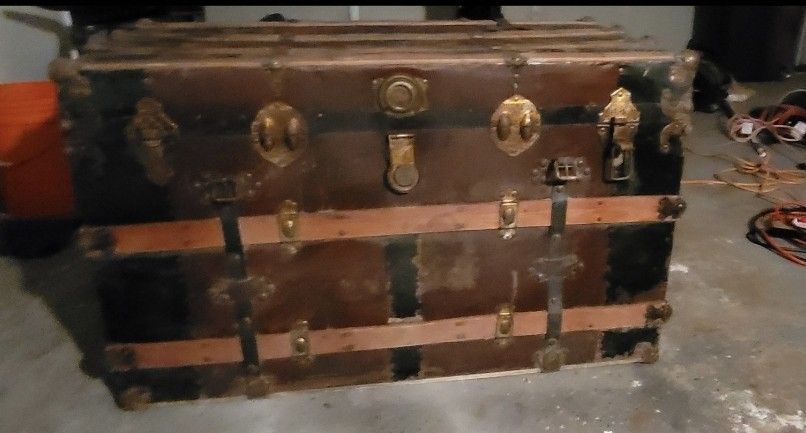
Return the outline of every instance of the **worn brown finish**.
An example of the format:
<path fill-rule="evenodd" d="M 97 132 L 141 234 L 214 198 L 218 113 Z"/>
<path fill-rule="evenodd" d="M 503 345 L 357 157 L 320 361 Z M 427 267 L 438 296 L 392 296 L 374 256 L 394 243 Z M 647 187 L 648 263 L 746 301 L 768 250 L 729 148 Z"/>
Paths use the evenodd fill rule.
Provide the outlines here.
<path fill-rule="evenodd" d="M 502 240 L 495 231 L 464 232 L 456 234 L 436 234 L 422 235 L 418 242 L 418 293 L 421 304 L 421 314 L 427 321 L 493 312 L 502 303 L 512 303 L 517 311 L 545 310 L 548 296 L 546 283 L 538 281 L 532 269 L 539 258 L 548 256 L 547 229 L 519 229 L 512 239 Z M 583 265 L 578 271 L 565 280 L 563 306 L 570 307 L 600 305 L 604 303 L 607 242 L 607 234 L 603 228 L 591 227 L 569 228 L 565 236 L 571 248 Z"/>
<path fill-rule="evenodd" d="M 300 213 L 297 241 L 314 241 L 426 233 L 473 231 L 498 228 L 498 202 L 472 204 L 416 206 L 312 213 Z M 175 251 L 221 247 L 223 243 L 219 222 L 214 219 L 206 219 L 109 227 L 114 240 L 114 253 L 120 255 L 139 253 Z M 605 198 L 585 197 L 569 199 L 568 225 L 585 225 L 648 222 L 657 221 L 659 196 L 618 196 Z M 282 242 L 276 215 L 240 217 L 241 232 L 244 245 L 256 245 Z M 520 201 L 517 225 L 524 228 L 549 226 L 550 199 Z M 487 236 L 495 237 L 494 233 Z"/>
<path fill-rule="evenodd" d="M 287 332 L 298 321 L 308 321 L 311 330 L 385 324 L 390 316 L 391 300 L 388 292 L 383 247 L 381 243 L 370 241 L 345 240 L 335 242 L 306 244 L 292 255 L 282 245 L 271 245 L 251 248 L 246 255 L 249 275 L 265 277 L 275 288 L 266 301 L 256 299 L 253 303 L 253 321 L 257 332 L 268 333 Z M 225 277 L 225 256 L 221 253 L 210 252 L 183 256 L 182 261 L 192 294 L 188 301 L 191 306 L 194 337 L 199 338 L 234 335 L 232 304 L 218 305 L 209 296 L 208 289 Z"/>
<path fill-rule="evenodd" d="M 539 142 L 514 159 L 501 151 L 490 141 L 488 128 L 441 129 L 422 129 L 418 131 L 379 125 L 380 130 L 320 133 L 312 138 L 308 151 L 287 167 L 281 168 L 268 164 L 253 148 L 247 137 L 200 137 L 188 127 L 175 151 L 175 181 L 171 186 L 176 218 L 189 219 L 212 215 L 212 210 L 204 197 L 203 183 L 199 183 L 204 173 L 216 173 L 242 179 L 243 200 L 239 205 L 244 215 L 274 214 L 282 201 L 290 199 L 299 203 L 303 211 L 356 209 L 420 204 L 469 203 L 497 200 L 504 188 L 517 189 L 523 199 L 548 197 L 549 187 L 532 182 L 533 170 L 538 169 L 541 160 L 564 156 L 581 157 L 588 161 L 592 171 L 590 181 L 568 185 L 571 196 L 604 196 L 617 194 L 616 185 L 603 182 L 600 162 L 603 149 L 593 124 L 543 126 Z M 419 184 L 406 195 L 397 194 L 385 184 L 387 133 L 415 132 Z M 316 128 L 316 122 L 309 122 L 311 129 Z"/>
<path fill-rule="evenodd" d="M 438 377 L 475 373 L 482 373 L 531 368 L 535 365 L 534 354 L 543 342 L 542 336 L 524 336 L 513 338 L 508 344 L 502 345 L 493 340 L 486 340 L 469 342 L 438 344 L 422 347 L 422 359 L 421 378 Z M 562 343 L 568 350 L 566 361 L 567 365 L 595 362 L 601 332 L 583 331 L 563 334 Z"/>
<path fill-rule="evenodd" d="M 330 328 L 310 332 L 311 352 L 314 356 L 332 354 L 369 351 L 399 347 L 483 340 L 492 340 L 494 336 L 496 315 L 487 315 L 428 321 L 410 321 L 396 322 L 385 325 L 350 328 Z M 131 350 L 134 354 L 134 366 L 142 369 L 234 363 L 242 360 L 236 337 L 225 338 L 201 339 L 151 343 L 139 343 L 107 346 L 107 351 Z M 637 303 L 627 305 L 571 308 L 564 310 L 563 332 L 596 331 L 645 326 L 648 303 Z M 285 359 L 292 356 L 288 333 L 262 334 L 257 336 L 260 359 L 265 360 Z M 546 332 L 546 311 L 533 311 L 514 313 L 514 337 L 536 336 Z"/>

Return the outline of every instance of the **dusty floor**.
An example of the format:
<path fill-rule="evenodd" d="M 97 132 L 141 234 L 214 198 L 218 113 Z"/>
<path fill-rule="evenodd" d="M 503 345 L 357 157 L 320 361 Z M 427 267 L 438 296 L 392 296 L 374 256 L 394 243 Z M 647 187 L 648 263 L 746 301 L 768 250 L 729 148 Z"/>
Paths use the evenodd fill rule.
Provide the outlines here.
<path fill-rule="evenodd" d="M 746 220 L 769 203 L 728 187 L 688 185 L 682 189 L 690 207 L 677 227 L 669 284 L 669 298 L 676 312 L 661 334 L 661 360 L 655 365 L 618 365 L 484 379 L 386 385 L 278 395 L 255 401 L 214 401 L 154 407 L 144 412 L 123 412 L 116 407 L 101 380 L 88 375 L 95 367 L 81 364 L 81 351 L 99 344 L 84 331 L 91 324 L 86 312 L 96 310 L 85 280 L 90 266 L 72 249 L 47 259 L 23 261 L 0 257 L 0 433 L 77 432 L 333 432 L 598 432 L 801 432 L 806 430 L 806 281 L 806 271 L 744 240 Z M 731 143 L 717 132 L 715 115 L 695 114 L 696 133 L 688 143 L 700 152 L 753 155 L 747 147 Z M 753 106 L 777 101 L 788 89 L 806 87 L 806 74 L 781 83 L 749 85 L 762 92 L 748 102 Z M 715 170 L 728 167 L 726 162 L 688 154 L 684 178 L 709 178 Z M 803 162 L 806 152 L 791 148 L 779 150 Z M 775 158 L 780 167 L 792 167 L 779 153 Z M 806 200 L 806 187 L 789 191 Z"/>

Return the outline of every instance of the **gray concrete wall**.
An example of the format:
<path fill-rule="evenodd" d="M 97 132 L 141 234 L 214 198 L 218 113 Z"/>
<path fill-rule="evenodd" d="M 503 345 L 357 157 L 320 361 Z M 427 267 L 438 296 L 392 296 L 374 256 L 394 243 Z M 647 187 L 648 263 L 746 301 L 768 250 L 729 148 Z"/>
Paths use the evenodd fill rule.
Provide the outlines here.
<path fill-rule="evenodd" d="M 47 79 L 47 66 L 59 53 L 59 41 L 56 34 L 48 31 L 36 28 L 6 17 L 5 10 L 36 15 L 42 17 L 52 19 L 62 24 L 69 22 L 69 14 L 53 11 L 31 6 L 0 6 L 0 83 L 20 81 L 31 81 Z"/>
<path fill-rule="evenodd" d="M 638 38 L 647 35 L 653 37 L 662 48 L 678 51 L 685 48 L 691 36 L 693 23 L 694 11 L 694 6 L 503 6 L 502 11 L 507 18 L 512 21 L 560 21 L 573 20 L 587 16 L 594 18 L 598 22 L 605 25 L 619 25 L 623 27 L 629 36 Z"/>

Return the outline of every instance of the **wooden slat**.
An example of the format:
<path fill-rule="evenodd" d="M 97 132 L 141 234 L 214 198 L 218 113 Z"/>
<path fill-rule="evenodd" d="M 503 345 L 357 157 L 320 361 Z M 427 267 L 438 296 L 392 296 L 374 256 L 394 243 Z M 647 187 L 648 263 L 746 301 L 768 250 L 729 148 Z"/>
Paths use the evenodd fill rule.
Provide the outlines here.
<path fill-rule="evenodd" d="M 279 61 L 283 67 L 292 68 L 327 69 L 343 67 L 352 68 L 359 66 L 370 67 L 382 66 L 389 67 L 429 67 L 450 66 L 454 67 L 492 65 L 505 65 L 505 57 L 501 52 L 467 53 L 460 53 L 447 57 L 443 54 L 433 53 L 402 52 L 398 55 L 392 56 L 387 53 L 376 53 L 359 55 L 348 52 L 343 54 L 336 52 L 332 58 L 324 58 L 320 56 L 282 56 L 272 59 Z M 79 69 L 85 71 L 103 71 L 137 69 L 157 70 L 162 69 L 237 67 L 250 68 L 265 68 L 266 55 L 256 55 L 252 57 L 243 57 L 227 59 L 186 59 L 180 58 L 134 59 L 109 60 L 86 58 L 79 58 Z M 519 53 L 527 60 L 528 64 L 557 63 L 594 63 L 656 62 L 675 61 L 675 55 L 666 51 L 634 51 L 614 50 L 603 52 L 550 52 L 528 51 Z"/>
<path fill-rule="evenodd" d="M 514 41 L 492 47 L 474 46 L 414 46 L 405 48 L 407 53 L 425 52 L 450 54 L 479 52 L 484 49 L 502 52 L 545 51 L 587 52 L 620 50 L 641 51 L 649 51 L 658 48 L 646 41 L 595 40 L 591 41 L 561 42 L 553 41 L 526 43 Z M 146 46 L 136 45 L 118 46 L 113 49 L 107 46 L 88 46 L 84 50 L 84 55 L 96 60 L 122 58 L 126 56 L 142 56 L 148 58 L 166 57 L 191 59 L 209 56 L 236 57 L 246 57 L 258 55 L 273 56 L 277 48 L 268 46 L 248 47 L 216 47 L 200 46 L 190 51 L 183 47 L 169 46 Z M 394 50 L 386 46 L 357 46 L 339 48 L 339 52 L 359 55 L 388 53 Z M 305 48 L 305 55 L 319 54 L 323 57 L 333 55 L 333 48 Z M 300 48 L 294 48 L 283 55 L 298 51 Z"/>
<path fill-rule="evenodd" d="M 321 355 L 465 341 L 474 341 L 495 339 L 496 314 L 430 321 L 412 321 L 376 326 L 315 330 L 309 331 L 310 351 L 312 355 Z M 133 363 L 129 365 L 112 365 L 113 369 L 148 369 L 235 363 L 242 361 L 239 341 L 236 337 L 148 343 L 114 344 L 106 346 L 107 353 L 130 352 L 133 356 Z M 581 331 L 603 331 L 626 328 L 641 328 L 646 326 L 646 312 L 649 305 L 659 305 L 663 303 L 638 303 L 621 305 L 570 308 L 563 310 L 562 333 Z M 282 359 L 292 357 L 289 333 L 256 335 L 260 360 Z M 546 331 L 547 315 L 546 311 L 514 312 L 513 337 L 543 335 Z"/>
<path fill-rule="evenodd" d="M 500 28 L 496 22 L 491 20 L 438 20 L 416 21 L 364 21 L 342 22 L 313 22 L 309 21 L 289 22 L 259 22 L 232 24 L 207 22 L 201 23 L 173 22 L 158 22 L 147 20 L 141 20 L 132 27 L 142 31 L 204 32 L 218 31 L 223 32 L 249 32 L 298 34 L 311 33 L 325 34 L 336 33 L 365 32 L 382 32 L 414 30 L 420 32 L 447 32 L 459 30 L 479 30 L 486 29 L 495 30 Z M 602 28 L 600 24 L 590 21 L 557 21 L 555 22 L 515 22 L 509 23 L 514 27 L 520 29 Z"/>
<path fill-rule="evenodd" d="M 299 213 L 297 241 L 316 241 L 427 233 L 498 229 L 499 202 L 487 202 L 474 204 L 457 204 L 414 206 L 307 213 Z M 223 238 L 217 218 L 116 226 L 109 227 L 115 242 L 113 253 L 119 255 L 161 252 L 223 247 Z M 595 224 L 614 224 L 658 221 L 658 202 L 663 196 L 618 196 L 601 198 L 568 198 L 567 225 Z M 239 221 L 244 246 L 284 242 L 280 235 L 276 215 L 242 216 Z M 551 199 L 520 201 L 516 223 L 520 227 L 547 227 L 550 223 Z"/>

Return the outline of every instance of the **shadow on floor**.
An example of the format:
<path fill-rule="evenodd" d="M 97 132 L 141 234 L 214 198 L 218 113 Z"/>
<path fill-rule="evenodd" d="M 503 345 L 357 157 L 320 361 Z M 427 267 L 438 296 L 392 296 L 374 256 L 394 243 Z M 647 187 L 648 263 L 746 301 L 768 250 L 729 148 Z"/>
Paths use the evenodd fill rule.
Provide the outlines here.
<path fill-rule="evenodd" d="M 104 372 L 103 350 L 104 342 L 104 327 L 100 305 L 93 280 L 98 264 L 84 257 L 73 240 L 73 234 L 78 225 L 77 221 L 63 221 L 40 224 L 7 224 L 3 220 L 2 231 L 2 254 L 17 258 L 23 280 L 23 290 L 43 300 L 55 318 L 68 333 L 82 354 L 81 370 L 93 378 L 101 377 Z"/>

